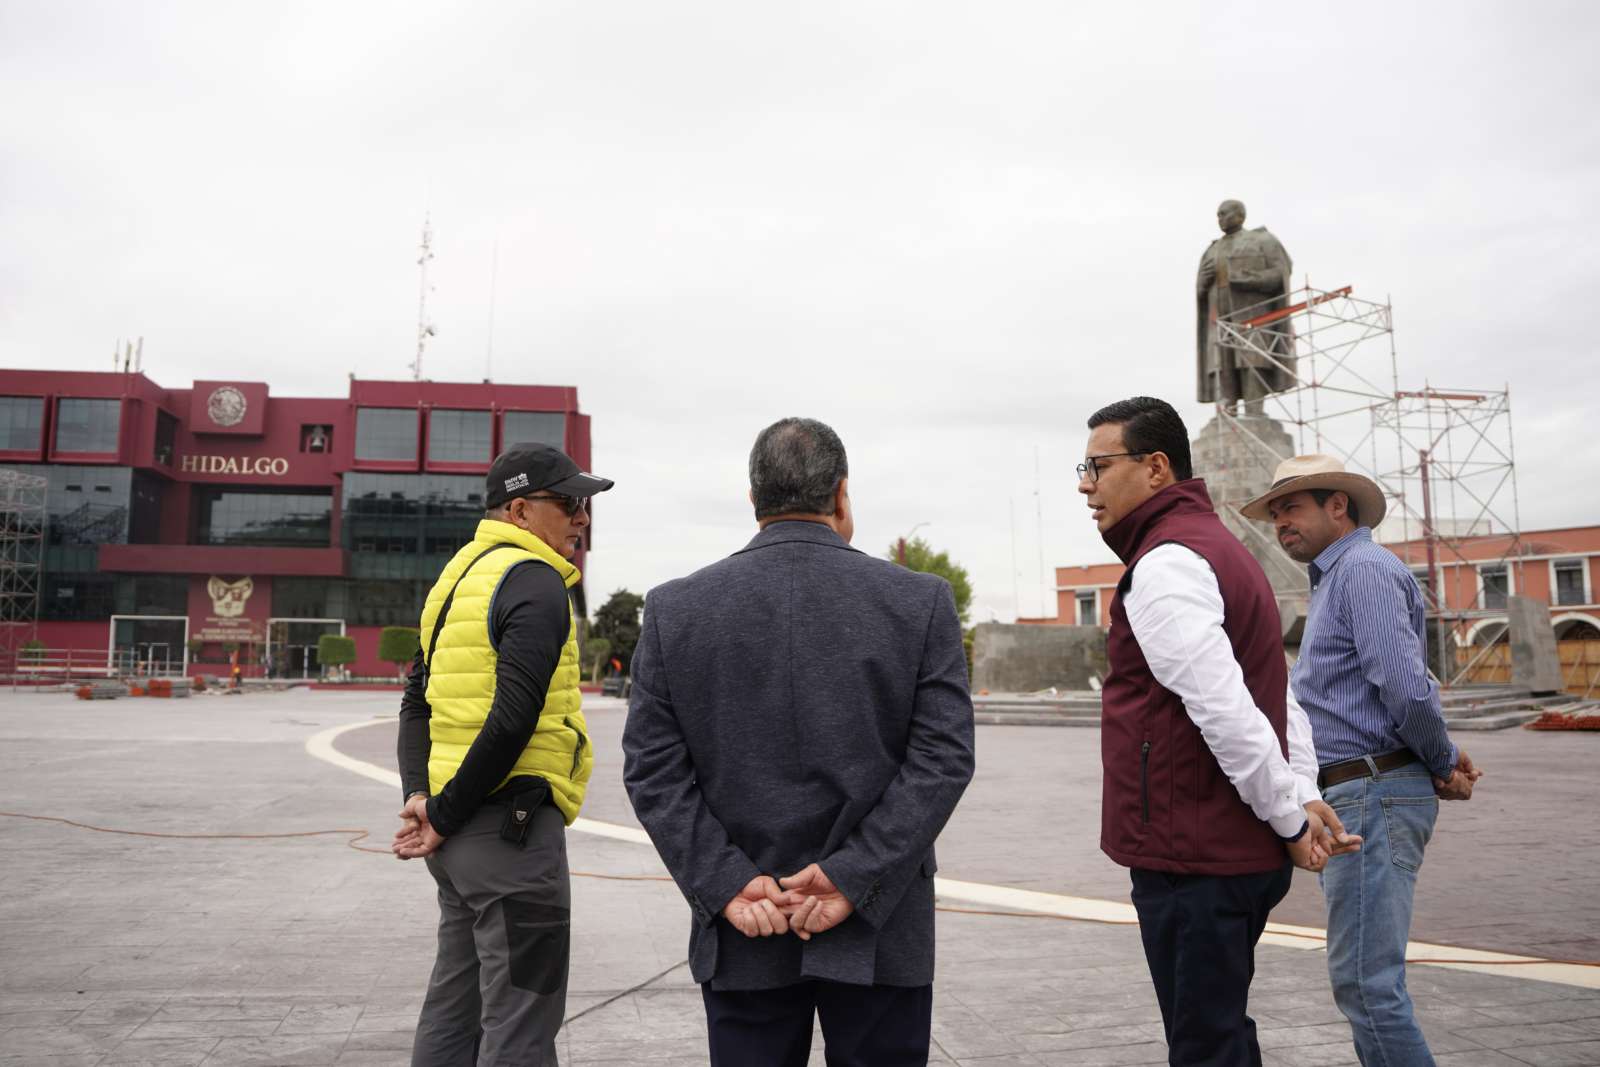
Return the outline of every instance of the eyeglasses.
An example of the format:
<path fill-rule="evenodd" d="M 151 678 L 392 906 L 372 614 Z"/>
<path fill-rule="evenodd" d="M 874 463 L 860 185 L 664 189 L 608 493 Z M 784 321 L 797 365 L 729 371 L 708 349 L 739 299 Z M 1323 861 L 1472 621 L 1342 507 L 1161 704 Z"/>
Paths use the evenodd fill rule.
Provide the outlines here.
<path fill-rule="evenodd" d="M 1087 478 L 1094 482 L 1098 481 L 1099 468 L 1098 461 L 1111 458 L 1143 456 L 1152 454 L 1149 450 L 1119 453 L 1105 454 L 1087 457 L 1087 462 L 1078 464 L 1075 469 L 1080 481 Z"/>
<path fill-rule="evenodd" d="M 587 497 L 574 497 L 562 495 L 532 495 L 521 498 L 530 501 L 548 501 L 557 503 L 569 518 L 576 517 L 579 512 L 587 512 L 591 499 Z"/>

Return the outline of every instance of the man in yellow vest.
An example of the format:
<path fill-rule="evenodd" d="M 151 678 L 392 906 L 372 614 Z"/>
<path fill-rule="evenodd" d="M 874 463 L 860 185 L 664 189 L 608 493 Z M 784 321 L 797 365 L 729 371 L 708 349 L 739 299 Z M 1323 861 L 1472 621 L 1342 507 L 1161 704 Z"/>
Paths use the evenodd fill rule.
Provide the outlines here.
<path fill-rule="evenodd" d="M 392 849 L 402 859 L 423 857 L 439 888 L 439 949 L 414 1039 L 412 1067 L 558 1064 L 554 1041 L 564 1015 L 569 956 L 570 887 L 563 832 L 581 808 L 594 761 L 580 704 L 578 651 L 568 590 L 580 580 L 571 560 L 588 525 L 588 499 L 614 483 L 583 472 L 567 455 L 547 445 L 515 445 L 494 460 L 487 477 L 486 514 L 472 541 L 454 555 L 426 599 L 420 627 L 421 642 L 402 701 L 398 751 L 405 805 Z"/>

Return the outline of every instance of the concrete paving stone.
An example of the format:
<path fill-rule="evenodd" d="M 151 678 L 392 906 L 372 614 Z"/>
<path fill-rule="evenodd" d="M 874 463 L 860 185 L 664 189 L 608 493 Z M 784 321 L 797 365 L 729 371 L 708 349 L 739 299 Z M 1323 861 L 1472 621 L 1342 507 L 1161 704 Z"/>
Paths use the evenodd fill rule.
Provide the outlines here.
<path fill-rule="evenodd" d="M 336 1062 L 344 1046 L 343 1035 L 312 1035 L 276 1036 L 232 1037 L 221 1040 L 203 1062 L 204 1067 L 318 1067 Z"/>
<path fill-rule="evenodd" d="M 1333 1044 L 1348 1044 L 1351 1040 L 1351 1033 L 1348 1023 L 1341 1018 L 1338 1022 L 1315 1025 L 1293 1026 L 1275 1029 L 1258 1028 L 1258 1043 L 1263 1050 L 1270 1048 L 1299 1047 Z"/>
<path fill-rule="evenodd" d="M 1435 1055 L 1436 1067 L 1526 1067 L 1524 1061 L 1516 1060 L 1497 1050 L 1481 1049 Z"/>
<path fill-rule="evenodd" d="M 19 1027 L 28 1028 L 35 1027 L 64 1026 L 76 1020 L 82 1013 L 82 1009 L 66 1009 L 62 1010 L 34 1010 L 14 1012 L 6 1012 L 0 1009 L 0 1029 L 8 1027 Z"/>
<path fill-rule="evenodd" d="M 335 1005 L 297 1005 L 283 1020 L 275 1032 L 281 1035 L 312 1034 L 349 1034 L 363 1011 L 360 1005 Z"/>
<path fill-rule="evenodd" d="M 28 1054 L 12 1056 L 0 1051 L 0 1067 L 95 1067 L 103 1060 L 100 1053 L 82 1054 L 46 1055 Z"/>
<path fill-rule="evenodd" d="M 273 1034 L 281 1023 L 275 1019 L 233 1019 L 161 1021 L 157 1018 L 143 1023 L 132 1032 L 131 1036 L 138 1039 L 222 1038 L 264 1036 Z"/>
<path fill-rule="evenodd" d="M 1052 1033 L 1018 1033 L 1015 1039 L 1023 1050 L 1034 1053 L 1072 1049 L 1089 1049 L 1113 1047 L 1151 1042 L 1164 1042 L 1164 1030 L 1160 1024 L 1140 1024 L 1136 1025 L 1061 1031 Z"/>
<path fill-rule="evenodd" d="M 1021 1054 L 1011 1053 L 998 1056 L 987 1056 L 965 1057 L 956 1061 L 963 1067 L 1012 1067 L 1042 1067 L 1044 1061 L 1028 1054 Z"/>
<path fill-rule="evenodd" d="M 408 1029 L 403 1031 L 359 1031 L 351 1033 L 343 1046 L 345 1050 L 404 1051 L 408 1056 L 413 1044 L 413 1031 Z"/>
<path fill-rule="evenodd" d="M 1263 1060 L 1282 1067 L 1359 1067 L 1359 1060 L 1353 1046 L 1348 1041 L 1341 1044 L 1332 1043 L 1312 1045 L 1289 1045 L 1273 1048 L 1269 1054 L 1264 1051 Z"/>
<path fill-rule="evenodd" d="M 8 1027 L 0 1032 L 0 1048 L 9 1056 L 26 1056 L 104 1055 L 128 1036 L 128 1028 L 121 1026 L 72 1026 L 66 1027 L 45 1026 L 41 1027 Z"/>
<path fill-rule="evenodd" d="M 183 1039 L 129 1040 L 122 1042 L 100 1062 L 100 1067 L 196 1067 L 204 1061 L 220 1039 L 212 1038 L 190 1038 Z"/>
<path fill-rule="evenodd" d="M 1469 1028 L 1456 1031 L 1483 1047 L 1510 1051 L 1512 1055 L 1521 1056 L 1529 1047 L 1564 1042 L 1580 1042 L 1594 1038 L 1593 1032 L 1566 1022 L 1546 1022 Z"/>
<path fill-rule="evenodd" d="M 1507 1054 L 1533 1067 L 1594 1067 L 1600 1063 L 1600 1041 L 1592 1040 L 1574 1043 L 1552 1044 L 1505 1050 Z"/>
<path fill-rule="evenodd" d="M 1126 1065 L 1167 1064 L 1167 1049 L 1164 1042 L 1158 1042 L 1110 1048 L 1081 1049 L 1066 1051 L 1036 1053 L 1037 1058 L 1047 1067 L 1122 1067 Z"/>
<path fill-rule="evenodd" d="M 196 1022 L 234 1020 L 279 1023 L 290 1013 L 294 1006 L 293 1002 L 288 1000 L 235 997 L 210 998 L 180 995 L 169 999 L 155 1011 L 152 1022 Z"/>
<path fill-rule="evenodd" d="M 1501 1007 L 1491 1006 L 1479 1009 L 1479 1015 L 1502 1022 L 1515 1023 L 1572 1022 L 1579 1025 L 1584 1020 L 1592 1020 L 1600 1025 L 1600 1000 L 1573 1000 L 1563 999 Z"/>
<path fill-rule="evenodd" d="M 413 1032 L 419 1016 L 419 1012 L 384 1014 L 376 1013 L 365 1009 L 356 1021 L 352 1032 L 357 1034 L 402 1031 L 409 1035 Z"/>

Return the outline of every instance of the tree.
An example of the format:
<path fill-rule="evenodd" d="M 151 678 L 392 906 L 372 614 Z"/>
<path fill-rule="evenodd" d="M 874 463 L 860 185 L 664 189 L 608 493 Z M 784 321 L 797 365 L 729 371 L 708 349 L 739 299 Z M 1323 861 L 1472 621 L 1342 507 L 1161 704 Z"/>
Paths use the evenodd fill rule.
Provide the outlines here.
<path fill-rule="evenodd" d="M 616 590 L 599 609 L 591 627 L 592 639 L 603 639 L 609 642 L 612 656 L 621 660 L 624 674 L 628 671 L 632 656 L 641 631 L 641 615 L 645 598 L 624 588 Z"/>
<path fill-rule="evenodd" d="M 966 569 L 950 559 L 947 552 L 935 552 L 930 544 L 919 536 L 908 540 L 902 540 L 891 544 L 887 556 L 890 560 L 915 571 L 935 574 L 945 579 L 951 585 L 959 618 L 964 625 L 968 618 L 972 597 L 972 586 Z"/>
<path fill-rule="evenodd" d="M 406 666 L 410 664 L 420 649 L 420 631 L 417 627 L 389 626 L 381 629 L 378 653 L 378 658 L 383 661 L 395 664 L 398 674 L 403 678 Z"/>
<path fill-rule="evenodd" d="M 591 681 L 599 681 L 601 676 L 601 669 L 604 661 L 611 651 L 611 642 L 603 638 L 591 637 L 583 644 L 583 653 L 587 660 L 593 664 L 590 676 Z"/>
<path fill-rule="evenodd" d="M 317 648 L 318 662 L 323 667 L 340 667 L 356 661 L 356 644 L 352 637 L 324 633 L 319 638 Z"/>

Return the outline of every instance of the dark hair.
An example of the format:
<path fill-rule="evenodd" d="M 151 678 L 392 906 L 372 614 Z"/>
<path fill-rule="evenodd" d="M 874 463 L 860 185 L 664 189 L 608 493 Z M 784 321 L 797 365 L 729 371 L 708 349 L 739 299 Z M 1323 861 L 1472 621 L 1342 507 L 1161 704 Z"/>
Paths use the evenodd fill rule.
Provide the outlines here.
<path fill-rule="evenodd" d="M 1121 424 L 1125 451 L 1145 454 L 1160 452 L 1167 456 L 1177 480 L 1186 480 L 1193 477 L 1190 444 L 1183 420 L 1170 404 L 1157 398 L 1139 396 L 1107 405 L 1094 413 L 1088 420 L 1088 428 L 1094 429 L 1104 424 Z"/>
<path fill-rule="evenodd" d="M 1347 500 L 1347 516 L 1356 527 L 1361 525 L 1358 506 L 1353 496 L 1345 492 Z M 1336 492 L 1344 492 L 1340 490 L 1317 489 L 1308 490 L 1320 508 L 1324 506 L 1329 498 Z"/>
<path fill-rule="evenodd" d="M 750 487 L 757 519 L 787 513 L 830 514 L 834 511 L 834 498 L 840 482 L 849 475 L 844 446 L 836 433 L 821 421 L 803 418 L 785 418 L 769 426 L 758 435 L 749 457 Z"/>

